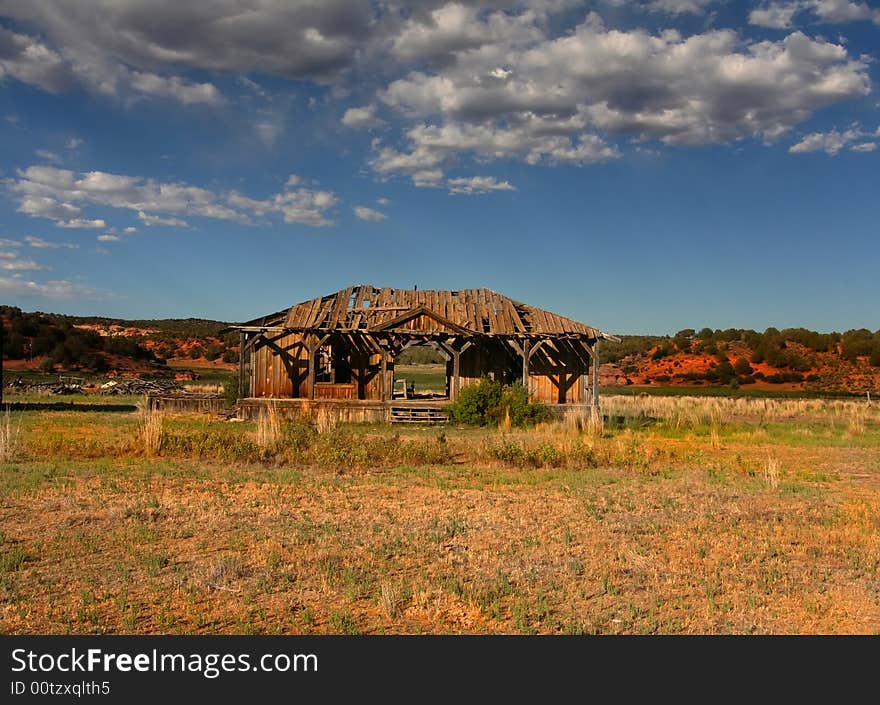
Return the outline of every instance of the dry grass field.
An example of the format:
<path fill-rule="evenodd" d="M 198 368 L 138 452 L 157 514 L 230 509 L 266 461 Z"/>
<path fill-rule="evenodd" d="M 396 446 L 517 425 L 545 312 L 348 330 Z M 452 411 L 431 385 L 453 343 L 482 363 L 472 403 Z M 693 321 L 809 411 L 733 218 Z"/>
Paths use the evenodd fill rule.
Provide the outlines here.
<path fill-rule="evenodd" d="M 0 631 L 7 633 L 879 633 L 880 622 L 880 409 L 863 401 L 784 400 L 606 396 L 604 428 L 581 429 L 574 423 L 549 424 L 530 430 L 356 426 L 314 429 L 269 415 L 259 423 L 232 423 L 196 415 L 158 416 L 150 413 L 30 411 L 0 417 Z"/>

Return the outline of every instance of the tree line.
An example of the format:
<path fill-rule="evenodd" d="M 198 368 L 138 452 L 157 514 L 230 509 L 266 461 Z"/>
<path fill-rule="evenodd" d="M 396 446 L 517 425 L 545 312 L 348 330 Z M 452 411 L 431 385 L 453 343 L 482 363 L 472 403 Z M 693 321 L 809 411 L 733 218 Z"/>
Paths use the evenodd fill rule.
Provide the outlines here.
<path fill-rule="evenodd" d="M 712 355 L 717 355 L 725 350 L 728 344 L 734 342 L 744 343 L 751 351 L 749 362 L 756 363 L 765 362 L 772 367 L 800 372 L 810 370 L 810 363 L 790 347 L 789 343 L 796 343 L 813 352 L 837 354 L 841 359 L 851 362 L 865 357 L 873 366 L 880 366 L 880 330 L 874 331 L 865 328 L 849 330 L 845 332 L 822 333 L 802 328 L 779 329 L 771 327 L 762 332 L 749 329 L 712 329 L 707 327 L 700 330 L 690 329 L 679 330 L 674 336 L 623 336 L 620 343 L 602 341 L 600 348 L 600 362 L 618 362 L 627 357 L 651 352 L 652 359 L 657 360 L 672 356 L 678 352 Z"/>
<path fill-rule="evenodd" d="M 211 361 L 220 358 L 227 362 L 238 362 L 237 336 L 232 334 L 220 336 L 219 331 L 227 324 L 199 319 L 182 319 L 130 321 L 95 317 L 79 317 L 39 312 L 24 312 L 15 306 L 0 306 L 3 332 L 3 358 L 13 360 L 42 358 L 41 367 L 48 372 L 57 366 L 66 369 L 74 368 L 88 371 L 103 372 L 110 368 L 109 356 L 125 357 L 137 361 L 164 365 L 168 358 L 180 356 L 181 352 L 178 340 L 216 336 L 211 340 L 203 340 L 187 348 L 186 354 L 193 359 L 204 357 Z M 141 336 L 103 335 L 94 330 L 76 327 L 83 324 L 106 326 L 116 325 L 155 331 Z M 146 341 L 157 343 L 154 352 L 145 345 Z"/>

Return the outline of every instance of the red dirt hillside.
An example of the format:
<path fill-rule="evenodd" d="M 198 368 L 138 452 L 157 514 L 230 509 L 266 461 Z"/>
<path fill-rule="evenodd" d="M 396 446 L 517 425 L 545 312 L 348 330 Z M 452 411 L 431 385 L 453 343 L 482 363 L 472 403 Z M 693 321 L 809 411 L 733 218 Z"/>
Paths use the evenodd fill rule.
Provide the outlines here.
<path fill-rule="evenodd" d="M 772 329 L 769 335 L 746 331 L 739 335 L 726 331 L 713 332 L 711 337 L 698 339 L 695 335 L 655 340 L 641 351 L 625 355 L 600 367 L 602 384 L 609 385 L 701 386 L 707 385 L 814 391 L 865 393 L 880 393 L 880 335 L 865 330 L 836 334 L 791 335 L 808 343 L 800 342 Z"/>
<path fill-rule="evenodd" d="M 12 306 L 0 306 L 0 318 L 3 328 L 3 366 L 9 369 L 38 369 L 44 372 L 74 371 L 99 373 L 120 372 L 128 375 L 149 374 L 172 374 L 170 367 L 210 367 L 234 370 L 238 360 L 238 336 L 221 334 L 228 324 L 204 319 L 173 319 L 132 321 L 94 317 L 79 317 L 39 312 L 29 313 Z"/>

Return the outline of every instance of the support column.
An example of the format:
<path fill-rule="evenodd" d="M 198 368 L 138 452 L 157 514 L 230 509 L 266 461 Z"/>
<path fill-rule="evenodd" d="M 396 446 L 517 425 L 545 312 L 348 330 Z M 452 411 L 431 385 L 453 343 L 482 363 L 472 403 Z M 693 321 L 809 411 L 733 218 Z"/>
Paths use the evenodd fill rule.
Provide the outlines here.
<path fill-rule="evenodd" d="M 522 343 L 522 380 L 523 386 L 528 393 L 530 393 L 530 371 L 531 343 L 528 339 L 524 339 Z"/>
<path fill-rule="evenodd" d="M 238 398 L 241 399 L 244 395 L 244 385 L 245 363 L 245 351 L 246 335 L 244 331 L 240 331 L 239 338 L 240 343 L 239 346 L 239 369 L 238 392 Z"/>
<path fill-rule="evenodd" d="M 315 366 L 315 354 L 318 348 L 316 344 L 315 346 L 310 345 L 308 348 L 308 392 L 310 400 L 314 400 L 315 396 L 314 390 L 316 373 Z"/>
<path fill-rule="evenodd" d="M 329 340 L 330 335 L 328 334 L 319 338 L 316 336 L 313 344 L 307 345 L 308 357 L 308 377 L 309 399 L 312 400 L 315 398 L 315 380 L 316 374 L 315 359 L 317 351 Z"/>
<path fill-rule="evenodd" d="M 583 404 L 587 403 L 589 388 L 590 365 L 588 362 L 585 366 L 581 360 L 579 367 L 580 380 L 579 383 L 579 389 L 580 403 Z"/>
<path fill-rule="evenodd" d="M 457 349 L 453 348 L 452 355 L 453 353 L 453 378 L 451 392 L 450 396 L 452 401 L 457 399 L 460 389 L 460 360 L 461 352 Z"/>
<path fill-rule="evenodd" d="M 598 348 L 598 339 L 593 345 L 591 349 L 593 368 L 593 377 L 592 406 L 597 414 L 599 410 L 599 371 Z"/>
<path fill-rule="evenodd" d="M 387 360 L 388 352 L 383 347 L 381 355 L 381 366 L 380 389 L 381 399 L 383 402 L 388 400 L 387 379 Z"/>

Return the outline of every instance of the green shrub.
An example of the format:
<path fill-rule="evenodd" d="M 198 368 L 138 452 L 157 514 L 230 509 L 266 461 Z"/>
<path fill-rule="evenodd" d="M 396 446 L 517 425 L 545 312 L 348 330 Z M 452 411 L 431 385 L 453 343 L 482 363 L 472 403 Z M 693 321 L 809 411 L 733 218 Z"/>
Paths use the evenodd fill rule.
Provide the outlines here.
<path fill-rule="evenodd" d="M 460 390 L 455 401 L 449 408 L 450 419 L 456 422 L 468 425 L 485 425 L 491 420 L 490 409 L 497 409 L 501 402 L 503 390 L 502 383 L 483 378 L 479 384 L 466 386 Z"/>
<path fill-rule="evenodd" d="M 742 376 L 751 375 L 754 371 L 748 360 L 744 358 L 739 358 L 734 365 L 734 370 L 737 375 Z"/>
<path fill-rule="evenodd" d="M 523 464 L 525 456 L 525 450 L 521 444 L 508 439 L 505 439 L 496 444 L 489 445 L 487 451 L 489 456 L 508 464 L 518 466 Z"/>
<path fill-rule="evenodd" d="M 508 465 L 523 468 L 538 468 L 551 467 L 555 468 L 567 466 L 580 467 L 597 467 L 598 461 L 594 450 L 589 446 L 579 442 L 570 449 L 566 449 L 545 441 L 535 446 L 530 446 L 523 442 L 507 438 L 489 444 L 486 449 L 487 455 Z"/>
<path fill-rule="evenodd" d="M 212 361 L 217 359 L 223 352 L 223 348 L 221 345 L 214 343 L 210 343 L 205 350 L 205 356 L 207 360 Z"/>
<path fill-rule="evenodd" d="M 729 384 L 734 379 L 735 375 L 734 368 L 729 361 L 725 360 L 718 365 L 717 370 L 719 381 L 723 384 Z"/>
<path fill-rule="evenodd" d="M 314 428 L 307 422 L 302 419 L 282 424 L 281 439 L 281 446 L 294 450 L 298 452 L 305 452 L 312 444 L 318 435 Z"/>
<path fill-rule="evenodd" d="M 410 441 L 400 444 L 396 450 L 400 461 L 417 465 L 435 465 L 448 463 L 452 456 L 444 436 L 444 440 L 430 441 Z"/>
<path fill-rule="evenodd" d="M 768 375 L 764 377 L 765 381 L 772 384 L 789 383 L 793 382 L 798 383 L 803 382 L 805 378 L 804 375 L 799 372 L 783 372 L 781 373 L 776 373 Z"/>
<path fill-rule="evenodd" d="M 501 423 L 509 416 L 511 425 L 515 427 L 530 427 L 542 422 L 550 420 L 553 414 L 551 410 L 543 404 L 530 401 L 528 393 L 521 383 L 517 383 L 503 388 L 500 401 L 497 407 L 488 409 L 488 416 L 497 423 Z"/>
<path fill-rule="evenodd" d="M 510 386 L 502 386 L 500 382 L 483 378 L 479 384 L 463 388 L 449 410 L 451 420 L 462 424 L 483 426 L 489 424 L 499 424 L 509 418 L 511 425 L 517 427 L 529 427 L 552 418 L 552 411 L 543 404 L 530 401 L 528 393 L 521 383 L 516 383 Z"/>
<path fill-rule="evenodd" d="M 651 355 L 651 359 L 656 361 L 670 356 L 674 354 L 674 350 L 668 346 L 664 344 L 657 347 Z"/>
<path fill-rule="evenodd" d="M 535 468 L 548 467 L 560 467 L 565 463 L 566 457 L 564 452 L 549 443 L 545 442 L 537 446 L 526 451 L 526 460 L 528 464 Z"/>
<path fill-rule="evenodd" d="M 257 444 L 248 437 L 237 433 L 230 433 L 217 429 L 204 430 L 203 429 L 174 431 L 162 430 L 162 454 L 166 456 L 185 456 L 244 462 L 257 462 L 264 458 L 261 450 Z"/>

